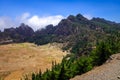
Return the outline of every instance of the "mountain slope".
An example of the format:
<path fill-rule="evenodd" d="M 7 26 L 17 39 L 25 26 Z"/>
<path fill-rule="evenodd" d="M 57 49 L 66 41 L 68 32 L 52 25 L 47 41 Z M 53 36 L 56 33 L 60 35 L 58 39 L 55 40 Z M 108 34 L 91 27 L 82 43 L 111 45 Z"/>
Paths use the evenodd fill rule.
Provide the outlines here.
<path fill-rule="evenodd" d="M 109 60 L 106 60 L 108 61 L 104 64 L 98 67 L 97 67 L 90 71 L 86 73 L 79 76 L 79 75 L 69 80 L 120 80 L 120 53 L 117 54 L 115 54 L 111 56 Z"/>
<path fill-rule="evenodd" d="M 4 32 L 0 32 L 0 44 L 3 44 L 7 42 L 9 43 L 14 42 L 24 42 L 28 40 L 34 33 L 33 29 L 27 25 L 26 26 L 23 22 L 19 27 L 15 28 L 10 28 L 4 29 Z"/>
<path fill-rule="evenodd" d="M 83 50 L 79 49 L 75 50 L 73 49 L 77 47 L 81 48 L 85 48 L 86 50 L 90 50 L 91 46 L 95 46 L 97 42 L 101 41 L 102 40 L 106 39 L 106 37 L 108 37 L 112 32 L 117 31 L 117 32 L 120 31 L 120 24 L 114 22 L 108 21 L 104 19 L 98 18 L 94 18 L 91 20 L 89 20 L 84 17 L 80 14 L 79 14 L 75 16 L 72 15 L 68 16 L 68 18 L 61 20 L 61 22 L 56 26 L 50 25 L 46 27 L 46 29 L 39 30 L 35 32 L 35 34 L 32 38 L 30 42 L 33 42 L 39 45 L 42 45 L 43 44 L 55 42 L 62 43 L 64 44 L 63 50 L 68 50 L 72 52 L 73 53 L 79 53 L 79 54 L 83 53 Z M 85 51 L 84 53 L 86 53 Z"/>
<path fill-rule="evenodd" d="M 42 45 L 44 44 L 56 42 L 59 43 L 63 43 L 64 45 L 63 50 L 68 50 L 72 52 L 73 53 L 77 53 L 81 54 L 82 53 L 86 50 L 91 50 L 91 47 L 95 46 L 98 42 L 103 40 L 107 38 L 111 33 L 115 32 L 119 32 L 120 30 L 120 24 L 100 18 L 94 18 L 91 20 L 89 20 L 84 17 L 80 14 L 75 15 L 77 16 L 71 15 L 69 16 L 65 19 L 61 20 L 57 26 L 50 25 L 46 26 L 46 28 L 39 30 L 38 30 L 34 32 L 32 28 L 31 29 L 28 25 L 22 24 L 20 26 L 16 28 L 5 29 L 4 32 L 0 32 L 0 43 L 8 42 L 30 42 L 34 43 L 38 45 Z M 86 49 L 83 52 L 82 48 Z M 76 48 L 78 50 L 73 50 Z"/>
<path fill-rule="evenodd" d="M 55 44 L 47 44 L 42 46 L 38 46 L 34 44 L 30 43 L 21 43 L 17 44 L 19 43 L 15 44 L 1 45 L 0 46 L 0 78 L 5 78 L 5 80 L 21 80 L 20 78 L 24 77 L 25 74 L 31 74 L 31 72 L 37 72 L 41 69 L 42 73 L 43 72 L 48 68 L 49 70 L 51 67 L 51 63 L 56 60 L 57 63 L 61 62 L 62 58 L 67 54 L 67 52 L 63 52 L 60 48 L 61 44 L 53 43 Z"/>

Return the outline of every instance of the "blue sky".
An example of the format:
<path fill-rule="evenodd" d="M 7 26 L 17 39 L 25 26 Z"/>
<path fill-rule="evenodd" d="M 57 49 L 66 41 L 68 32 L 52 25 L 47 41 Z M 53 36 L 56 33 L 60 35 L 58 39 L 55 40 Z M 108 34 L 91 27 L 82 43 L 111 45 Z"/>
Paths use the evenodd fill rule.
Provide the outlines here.
<path fill-rule="evenodd" d="M 1 18 L 5 17 L 5 19 L 9 17 L 9 19 L 12 23 L 13 21 L 17 23 L 19 23 L 15 21 L 16 19 L 17 18 L 21 16 L 26 13 L 30 15 L 28 17 L 34 18 L 33 17 L 37 16 L 37 18 L 40 18 L 44 16 L 44 19 L 47 15 L 47 17 L 52 16 L 54 17 L 60 15 L 58 16 L 63 16 L 60 19 L 67 16 L 71 14 L 74 15 L 80 13 L 85 16 L 89 18 L 94 17 L 99 17 L 107 19 L 113 21 L 120 22 L 120 0 L 0 0 L 0 18 L 3 17 Z"/>

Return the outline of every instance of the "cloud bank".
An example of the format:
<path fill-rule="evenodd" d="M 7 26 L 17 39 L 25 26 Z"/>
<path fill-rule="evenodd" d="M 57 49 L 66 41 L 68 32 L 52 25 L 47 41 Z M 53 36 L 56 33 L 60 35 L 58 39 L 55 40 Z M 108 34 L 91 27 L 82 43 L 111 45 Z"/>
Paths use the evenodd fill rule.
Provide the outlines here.
<path fill-rule="evenodd" d="M 22 23 L 24 23 L 28 25 L 34 29 L 36 32 L 37 29 L 46 28 L 44 27 L 50 24 L 53 24 L 54 26 L 58 24 L 64 17 L 61 15 L 46 16 L 44 16 L 32 15 L 31 17 L 30 13 L 25 13 L 15 19 L 12 19 L 8 17 L 0 17 L 0 30 L 2 30 L 3 32 L 4 28 L 17 27 Z"/>
<path fill-rule="evenodd" d="M 22 22 L 29 25 L 30 26 L 32 26 L 34 30 L 40 29 L 45 27 L 46 26 L 50 24 L 53 24 L 54 26 L 58 24 L 61 20 L 61 19 L 65 18 L 61 15 L 49 16 L 45 16 L 39 17 L 41 16 L 35 15 L 30 17 L 30 14 L 28 13 L 26 13 L 22 15 L 20 23 L 21 22 L 22 24 Z"/>

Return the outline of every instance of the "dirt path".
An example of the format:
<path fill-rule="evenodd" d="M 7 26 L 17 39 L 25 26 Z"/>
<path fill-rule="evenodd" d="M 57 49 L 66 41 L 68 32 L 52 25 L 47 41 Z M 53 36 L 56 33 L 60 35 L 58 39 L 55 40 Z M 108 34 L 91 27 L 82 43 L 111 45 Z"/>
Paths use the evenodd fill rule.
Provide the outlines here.
<path fill-rule="evenodd" d="M 99 67 L 97 67 L 91 71 L 88 72 L 80 76 L 77 76 L 70 80 L 120 80 L 120 52 L 119 54 L 115 54 L 111 56 L 111 59 L 110 59 L 103 65 Z"/>
<path fill-rule="evenodd" d="M 0 45 L 0 77 L 4 78 L 6 80 L 20 80 L 23 76 L 23 75 L 32 73 L 33 72 L 37 72 L 41 69 L 43 71 L 47 70 L 46 69 L 46 68 L 50 68 L 51 66 L 52 61 L 56 61 L 55 60 L 59 63 L 63 57 L 64 56 L 68 53 L 67 52 L 63 52 L 58 46 L 60 46 L 60 44 L 55 44 L 53 45 L 49 44 L 41 46 L 37 46 L 33 44 L 29 43 L 21 43 L 19 44 L 12 44 L 4 45 Z"/>

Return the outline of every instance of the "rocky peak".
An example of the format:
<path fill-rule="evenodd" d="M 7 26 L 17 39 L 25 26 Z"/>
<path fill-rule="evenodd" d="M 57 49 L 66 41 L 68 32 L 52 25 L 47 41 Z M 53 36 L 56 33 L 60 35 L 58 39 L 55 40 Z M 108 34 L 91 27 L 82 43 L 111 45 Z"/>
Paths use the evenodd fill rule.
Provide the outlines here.
<path fill-rule="evenodd" d="M 110 21 L 103 19 L 105 18 L 98 18 L 100 17 L 95 18 L 95 17 L 90 21 L 95 21 L 104 23 L 112 25 L 117 24 L 114 22 Z"/>
<path fill-rule="evenodd" d="M 4 29 L 4 32 L 2 33 L 6 33 L 4 34 L 12 36 L 15 35 L 17 33 L 16 28 L 8 28 Z"/>
<path fill-rule="evenodd" d="M 54 27 L 51 23 L 50 25 L 48 25 L 47 24 L 46 29 L 50 29 Z"/>
<path fill-rule="evenodd" d="M 26 26 L 23 22 L 17 29 L 16 27 L 16 31 L 21 35 L 30 36 L 32 36 L 34 32 L 32 28 L 27 25 Z"/>
<path fill-rule="evenodd" d="M 22 24 L 17 28 L 25 30 L 26 29 L 33 29 L 27 25 L 24 24 L 24 23 L 20 23 Z"/>
<path fill-rule="evenodd" d="M 71 21 L 75 21 L 76 17 L 75 19 L 75 16 L 71 15 L 70 16 L 69 15 L 67 19 Z"/>
<path fill-rule="evenodd" d="M 77 14 L 76 17 L 79 21 L 80 20 L 86 21 L 89 20 L 80 14 Z"/>
<path fill-rule="evenodd" d="M 43 29 L 36 31 L 36 33 L 43 34 L 43 35 L 48 34 L 52 34 L 54 31 L 54 27 L 51 23 L 50 25 L 47 25 L 45 29 Z"/>

